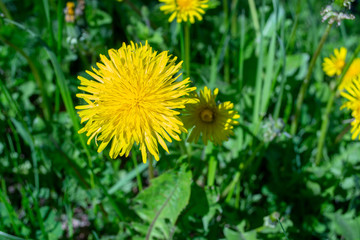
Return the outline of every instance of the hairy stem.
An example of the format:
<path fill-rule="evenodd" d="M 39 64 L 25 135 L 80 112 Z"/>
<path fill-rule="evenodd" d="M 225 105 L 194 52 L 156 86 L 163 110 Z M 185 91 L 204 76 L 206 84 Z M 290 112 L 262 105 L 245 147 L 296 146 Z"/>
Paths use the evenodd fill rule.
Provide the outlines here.
<path fill-rule="evenodd" d="M 332 26 L 332 24 L 329 24 L 326 29 L 313 56 L 312 57 L 308 70 L 307 74 L 301 86 L 301 88 L 297 98 L 296 105 L 294 120 L 293 120 L 291 128 L 291 134 L 295 136 L 300 119 L 301 112 L 302 106 L 307 90 L 309 86 L 314 66 L 324 44 L 328 36 Z"/>

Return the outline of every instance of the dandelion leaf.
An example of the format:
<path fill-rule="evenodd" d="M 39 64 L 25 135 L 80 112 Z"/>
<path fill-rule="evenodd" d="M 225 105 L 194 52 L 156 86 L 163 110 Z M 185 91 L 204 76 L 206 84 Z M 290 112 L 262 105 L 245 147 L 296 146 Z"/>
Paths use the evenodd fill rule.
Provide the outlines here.
<path fill-rule="evenodd" d="M 135 198 L 136 203 L 135 210 L 139 217 L 143 220 L 144 224 L 135 223 L 134 225 L 138 231 L 146 235 L 146 239 L 169 239 L 172 231 L 173 231 L 177 218 L 189 202 L 191 189 L 192 176 L 191 172 L 183 168 L 179 171 L 169 171 L 156 178 L 151 181 L 151 186 L 146 189 Z"/>

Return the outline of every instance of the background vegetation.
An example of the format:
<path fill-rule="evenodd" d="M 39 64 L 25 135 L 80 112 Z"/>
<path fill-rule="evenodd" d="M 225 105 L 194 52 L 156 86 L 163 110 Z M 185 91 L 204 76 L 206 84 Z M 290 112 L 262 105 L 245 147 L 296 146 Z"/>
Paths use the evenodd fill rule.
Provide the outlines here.
<path fill-rule="evenodd" d="M 74 108 L 79 102 L 75 96 L 79 82 L 76 77 L 99 61 L 99 54 L 107 54 L 107 49 L 120 47 L 123 42 L 148 42 L 157 51 L 168 51 L 181 59 L 180 36 L 181 27 L 175 22 L 169 23 L 168 18 L 159 9 L 161 4 L 155 0 L 111 1 L 87 0 L 84 11 L 73 24 L 65 21 L 66 2 L 62 0 L 0 0 L 0 88 L 0 239 L 247 239 L 337 239 L 360 240 L 360 143 L 352 140 L 349 132 L 350 112 L 340 110 L 343 100 L 338 96 L 328 118 L 330 124 L 320 162 L 315 163 L 322 118 L 331 93 L 330 80 L 321 70 L 322 59 L 332 53 L 334 48 L 347 47 L 350 56 L 359 43 L 359 7 L 356 1 L 350 10 L 358 19 L 343 21 L 340 27 L 333 26 L 317 61 L 305 97 L 296 134 L 291 134 L 291 124 L 294 119 L 296 99 L 307 73 L 310 60 L 328 24 L 321 21 L 320 11 L 332 1 L 301 0 L 239 0 L 211 1 L 203 20 L 190 26 L 191 42 L 190 77 L 199 90 L 204 86 L 220 89 L 219 100 L 232 101 L 241 116 L 240 125 L 235 128 L 235 135 L 221 146 L 185 143 L 185 148 L 177 143 L 169 144 L 170 155 L 161 151 L 160 161 L 154 165 L 156 178 L 149 185 L 147 167 L 135 146 L 129 158 L 109 159 L 108 148 L 98 155 L 94 142 L 89 147 L 85 143 L 85 137 L 77 134 L 80 124 Z"/>

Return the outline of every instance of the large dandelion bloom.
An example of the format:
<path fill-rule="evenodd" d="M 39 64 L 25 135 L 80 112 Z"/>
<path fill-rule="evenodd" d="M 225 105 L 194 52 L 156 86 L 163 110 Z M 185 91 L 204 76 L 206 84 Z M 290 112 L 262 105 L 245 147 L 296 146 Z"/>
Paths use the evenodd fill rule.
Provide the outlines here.
<path fill-rule="evenodd" d="M 331 77 L 335 75 L 339 76 L 345 66 L 345 61 L 347 53 L 347 49 L 343 47 L 342 48 L 334 50 L 334 55 L 332 55 L 328 58 L 325 58 L 323 64 L 323 70 L 325 73 L 327 75 Z"/>
<path fill-rule="evenodd" d="M 180 141 L 179 134 L 186 131 L 179 117 L 179 109 L 184 108 L 190 99 L 186 96 L 196 88 L 189 87 L 190 82 L 189 78 L 181 81 L 176 81 L 180 75 L 175 76 L 181 68 L 182 62 L 176 64 L 176 57 L 172 58 L 167 52 L 155 53 L 148 44 L 136 45 L 132 41 L 130 45 L 123 44 L 121 48 L 117 50 L 113 49 L 109 50 L 109 59 L 103 55 L 99 55 L 102 63 L 97 63 L 98 69 L 92 68 L 92 72 L 86 71 L 95 81 L 79 76 L 81 83 L 80 89 L 87 93 L 76 94 L 78 98 L 84 99 L 87 105 L 76 106 L 82 123 L 87 122 L 79 133 L 87 132 L 88 145 L 95 136 L 95 142 L 101 141 L 97 152 L 101 152 L 111 141 L 110 157 L 115 158 L 119 156 L 128 155 L 134 143 L 138 144 L 142 154 L 144 164 L 147 158 L 147 151 L 159 161 L 158 142 L 168 153 L 168 149 L 164 140 L 171 142 L 171 138 Z"/>
<path fill-rule="evenodd" d="M 353 140 L 357 138 L 358 136 L 360 140 L 360 77 L 359 77 L 352 79 L 351 83 L 344 87 L 346 91 L 341 92 L 341 95 L 347 99 L 348 101 L 340 108 L 347 108 L 351 110 L 352 112 L 352 117 L 355 119 L 351 122 L 352 127 L 351 131 Z"/>
<path fill-rule="evenodd" d="M 203 91 L 200 91 L 200 95 L 197 95 L 199 102 L 187 104 L 182 117 L 185 127 L 189 129 L 194 127 L 188 139 L 188 142 L 197 141 L 202 133 L 203 143 L 207 144 L 208 139 L 218 145 L 219 145 L 231 135 L 233 135 L 233 126 L 239 123 L 234 119 L 238 119 L 240 116 L 233 108 L 234 106 L 230 101 L 218 104 L 216 102 L 216 98 L 218 94 L 218 89 L 216 88 L 213 93 L 206 86 Z"/>
<path fill-rule="evenodd" d="M 166 14 L 172 13 L 168 21 L 171 22 L 176 18 L 177 18 L 177 22 L 185 22 L 190 21 L 190 23 L 194 23 L 196 18 L 200 21 L 202 20 L 202 16 L 205 12 L 204 10 L 208 7 L 207 2 L 208 4 L 208 0 L 158 0 L 166 5 L 161 6 L 160 9 L 161 10 Z"/>

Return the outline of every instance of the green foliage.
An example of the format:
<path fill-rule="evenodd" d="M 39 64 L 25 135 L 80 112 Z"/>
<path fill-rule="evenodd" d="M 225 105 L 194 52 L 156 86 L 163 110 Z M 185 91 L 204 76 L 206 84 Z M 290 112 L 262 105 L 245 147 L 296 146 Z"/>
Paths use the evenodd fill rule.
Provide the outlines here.
<path fill-rule="evenodd" d="M 151 181 L 151 186 L 140 193 L 134 200 L 136 204 L 134 208 L 136 212 L 145 223 L 144 225 L 138 225 L 137 227 L 139 231 L 147 229 L 146 235 L 146 239 L 153 239 L 153 237 L 169 239 L 172 234 L 173 228 L 179 215 L 189 202 L 192 178 L 191 172 L 183 168 L 177 172 L 173 170 L 165 173 Z"/>
<path fill-rule="evenodd" d="M 342 7 L 343 1 L 218 0 L 211 0 L 203 20 L 190 25 L 190 78 L 199 91 L 205 86 L 219 89 L 218 101 L 231 101 L 241 116 L 232 137 L 220 146 L 187 143 L 185 133 L 182 142 L 168 143 L 170 154 L 160 149 L 160 161 L 154 165 L 156 178 L 149 180 L 148 165 L 142 162 L 136 145 L 129 156 L 110 160 L 108 149 L 98 154 L 96 143 L 86 144 L 86 137 L 77 133 L 81 125 L 74 106 L 80 104 L 74 94 L 79 93 L 77 76 L 85 76 L 85 70 L 95 67 L 101 53 L 107 55 L 110 48 L 119 48 L 123 43 L 148 41 L 155 51 L 166 51 L 183 61 L 180 38 L 182 29 L 176 22 L 169 23 L 157 0 L 85 1 L 85 10 L 76 17 L 76 22 L 65 22 L 66 0 L 15 1 L 11 0 L 0 0 L 0 239 L 153 239 L 246 239 L 334 239 L 360 240 L 360 141 L 352 141 L 350 131 L 351 114 L 340 108 L 344 100 L 337 95 L 327 119 L 329 124 L 320 163 L 315 165 L 324 113 L 332 92 L 331 83 L 334 79 L 324 75 L 321 64 L 323 58 L 332 54 L 334 48 L 348 47 L 348 60 L 358 44 L 360 27 L 356 21 L 343 21 L 340 27 L 332 27 L 313 69 L 302 106 L 296 133 L 290 135 L 299 91 L 307 75 L 312 57 L 327 26 L 318 14 L 330 3 L 335 10 L 353 14 L 358 18 L 360 10 L 358 0 L 350 9 Z"/>

